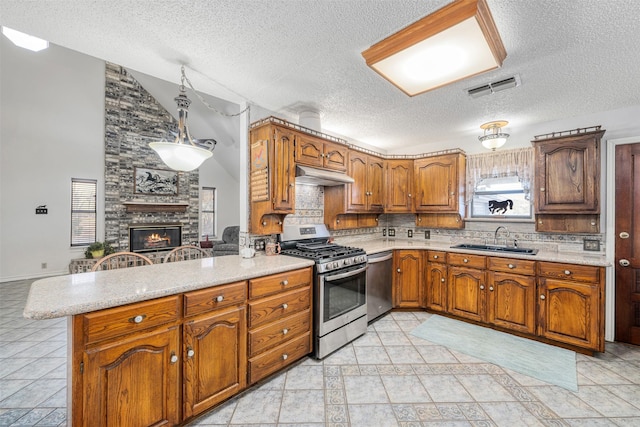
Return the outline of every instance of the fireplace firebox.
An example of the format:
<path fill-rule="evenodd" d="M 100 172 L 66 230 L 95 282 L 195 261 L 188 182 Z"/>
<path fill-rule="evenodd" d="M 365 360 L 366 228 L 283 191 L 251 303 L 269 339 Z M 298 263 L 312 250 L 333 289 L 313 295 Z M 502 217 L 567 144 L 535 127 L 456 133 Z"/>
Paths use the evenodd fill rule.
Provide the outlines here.
<path fill-rule="evenodd" d="M 168 250 L 181 246 L 182 228 L 181 224 L 148 224 L 144 225 L 129 225 L 129 247 L 131 252 L 146 252 Z"/>

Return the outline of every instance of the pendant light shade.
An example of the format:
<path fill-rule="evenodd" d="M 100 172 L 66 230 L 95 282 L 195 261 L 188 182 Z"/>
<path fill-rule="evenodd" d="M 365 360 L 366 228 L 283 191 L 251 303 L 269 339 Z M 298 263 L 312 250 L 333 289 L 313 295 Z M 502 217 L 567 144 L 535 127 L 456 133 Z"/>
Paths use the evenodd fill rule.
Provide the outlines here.
<path fill-rule="evenodd" d="M 506 142 L 510 134 L 502 133 L 500 129 L 509 123 L 506 121 L 492 121 L 484 124 L 480 126 L 484 131 L 484 135 L 480 136 L 479 139 L 482 144 L 485 148 L 490 149 L 494 151 L 498 148 L 502 147 Z"/>
<path fill-rule="evenodd" d="M 162 141 L 149 143 L 150 148 L 157 152 L 164 163 L 173 170 L 188 172 L 200 167 L 205 160 L 209 159 L 212 155 L 211 151 L 196 145 L 190 135 L 187 125 L 188 108 L 191 102 L 186 95 L 185 86 L 181 84 L 180 89 L 180 93 L 175 99 L 178 109 L 178 133 L 174 142 L 170 142 Z"/>

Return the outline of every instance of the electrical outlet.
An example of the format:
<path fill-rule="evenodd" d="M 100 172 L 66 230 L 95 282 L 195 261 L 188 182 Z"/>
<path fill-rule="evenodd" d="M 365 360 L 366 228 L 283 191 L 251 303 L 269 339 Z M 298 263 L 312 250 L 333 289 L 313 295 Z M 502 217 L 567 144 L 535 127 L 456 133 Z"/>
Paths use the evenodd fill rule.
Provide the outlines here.
<path fill-rule="evenodd" d="M 48 214 L 48 210 L 46 207 L 46 205 L 41 205 L 37 207 L 36 206 L 35 213 L 38 214 Z"/>
<path fill-rule="evenodd" d="M 256 251 L 264 251 L 265 249 L 265 240 L 263 239 L 256 239 L 254 242 L 254 247 Z"/>
<path fill-rule="evenodd" d="M 387 231 L 385 227 L 384 229 L 383 227 L 382 232 L 383 237 L 386 237 L 387 233 Z"/>
<path fill-rule="evenodd" d="M 584 239 L 583 242 L 583 250 L 588 251 L 600 251 L 600 242 L 601 241 L 597 240 Z"/>
<path fill-rule="evenodd" d="M 45 269 L 47 268 L 47 264 L 48 263 L 44 262 L 42 263 L 41 264 L 41 269 Z"/>
<path fill-rule="evenodd" d="M 413 230 L 408 230 L 407 232 L 407 236 L 408 238 L 412 238 L 413 236 Z"/>
<path fill-rule="evenodd" d="M 424 233 L 424 238 L 426 239 L 430 239 L 430 230 L 425 230 Z"/>
<path fill-rule="evenodd" d="M 395 237 L 395 229 L 391 228 L 388 231 L 389 238 L 390 237 Z"/>

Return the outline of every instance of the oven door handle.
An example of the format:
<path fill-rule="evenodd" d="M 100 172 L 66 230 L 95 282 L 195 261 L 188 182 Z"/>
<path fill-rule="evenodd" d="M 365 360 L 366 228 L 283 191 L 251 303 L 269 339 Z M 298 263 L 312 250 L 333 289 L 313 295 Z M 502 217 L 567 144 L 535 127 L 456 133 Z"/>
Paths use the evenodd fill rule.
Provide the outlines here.
<path fill-rule="evenodd" d="M 328 276 L 325 276 L 324 281 L 328 282 L 354 276 L 363 272 L 366 270 L 366 266 L 355 270 L 351 271 L 340 274 Z"/>

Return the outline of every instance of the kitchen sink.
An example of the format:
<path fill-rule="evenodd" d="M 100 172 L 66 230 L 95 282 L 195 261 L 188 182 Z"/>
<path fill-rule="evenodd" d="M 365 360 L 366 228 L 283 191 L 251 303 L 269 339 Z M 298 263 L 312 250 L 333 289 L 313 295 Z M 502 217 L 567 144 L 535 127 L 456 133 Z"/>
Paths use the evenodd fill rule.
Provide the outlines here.
<path fill-rule="evenodd" d="M 452 248 L 483 251 L 488 251 L 502 253 L 510 253 L 526 255 L 537 255 L 538 249 L 525 248 L 515 247 L 510 247 L 498 245 L 474 244 L 459 244 L 450 247 Z"/>

